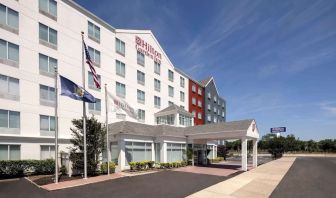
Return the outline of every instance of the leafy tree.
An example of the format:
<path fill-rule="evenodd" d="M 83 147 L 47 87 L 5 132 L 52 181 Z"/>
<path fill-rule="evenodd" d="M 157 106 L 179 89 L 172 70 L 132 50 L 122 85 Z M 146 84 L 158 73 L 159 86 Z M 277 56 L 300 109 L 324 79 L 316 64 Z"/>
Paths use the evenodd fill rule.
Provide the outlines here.
<path fill-rule="evenodd" d="M 103 150 L 104 150 L 106 130 L 104 125 L 99 122 L 92 116 L 91 118 L 86 120 L 86 127 L 87 159 L 87 171 L 88 175 L 92 175 L 96 174 L 97 167 L 99 162 L 99 157 Z M 73 119 L 72 124 L 76 127 L 70 129 L 72 133 L 72 138 L 70 141 L 73 145 L 70 151 L 70 159 L 73 163 L 73 168 L 79 171 L 84 170 L 84 146 L 83 141 L 84 143 L 83 130 L 83 119 Z"/>

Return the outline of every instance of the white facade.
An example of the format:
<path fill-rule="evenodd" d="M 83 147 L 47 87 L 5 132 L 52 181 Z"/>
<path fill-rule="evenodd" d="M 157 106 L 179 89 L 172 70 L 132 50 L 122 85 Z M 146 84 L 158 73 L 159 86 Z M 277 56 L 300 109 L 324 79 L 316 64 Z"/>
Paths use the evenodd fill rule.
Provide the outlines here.
<path fill-rule="evenodd" d="M 57 60 L 59 74 L 82 86 L 82 54 L 81 31 L 83 31 L 86 45 L 100 52 L 100 66 L 95 68 L 97 72 L 101 77 L 102 90 L 88 88 L 88 65 L 85 64 L 86 87 L 89 92 L 101 101 L 101 111 L 87 111 L 89 116 L 92 112 L 99 121 L 105 122 L 104 84 L 106 84 L 110 93 L 116 96 L 116 82 L 124 84 L 126 89 L 125 101 L 135 109 L 145 110 L 145 120 L 139 121 L 148 124 L 155 124 L 154 112 L 155 113 L 168 106 L 169 101 L 188 109 L 188 79 L 177 71 L 166 55 L 153 35 L 150 31 L 124 30 L 115 29 L 73 2 L 66 0 L 57 0 L 57 17 L 51 17 L 39 10 L 39 0 L 22 0 L 18 1 L 8 0 L 1 0 L 2 5 L 13 10 L 18 13 L 18 33 L 11 32 L 4 26 L 0 26 L 0 39 L 19 46 L 19 60 L 15 66 L 8 64 L 4 57 L 0 63 L 0 75 L 14 78 L 19 80 L 19 86 L 18 99 L 9 99 L 5 88 L 0 87 L 0 110 L 19 112 L 19 127 L 12 129 L 8 127 L 0 127 L 0 145 L 20 145 L 20 159 L 40 159 L 41 145 L 52 145 L 54 141 L 53 132 L 46 134 L 41 131 L 40 115 L 54 116 L 54 107 L 45 105 L 40 99 L 40 85 L 55 88 L 54 77 L 42 73 L 39 68 L 39 53 Z M 64 96 L 59 96 L 59 134 L 60 142 L 59 151 L 67 151 L 67 147 L 70 145 L 67 141 L 71 136 L 70 128 L 72 119 L 78 119 L 82 117 L 82 103 Z M 161 54 L 161 70 L 160 75 L 154 72 L 154 60 L 145 55 L 145 66 L 137 65 L 136 35 L 142 39 Z M 40 28 L 39 23 L 57 31 L 57 46 L 51 46 L 40 40 L 39 34 Z M 88 21 L 100 29 L 100 41 L 98 42 L 88 37 Z M 118 110 L 109 113 L 109 123 L 121 121 L 124 113 Z M 116 37 L 125 43 L 125 57 L 116 52 Z M 123 62 L 125 66 L 125 77 L 116 74 L 116 60 Z M 145 74 L 145 85 L 137 84 L 137 69 Z M 145 103 L 137 102 L 137 90 L 145 91 Z M 161 81 L 161 91 L 154 91 L 154 78 Z M 154 96 L 161 97 L 161 107 L 154 107 Z M 168 70 L 174 71 L 174 81 L 170 81 L 168 77 Z M 174 87 L 174 95 L 170 97 L 168 86 Z M 180 87 L 180 77 L 184 78 L 184 87 Z M 184 101 L 179 100 L 181 90 L 184 94 Z M 126 115 L 126 120 L 133 120 Z M 52 39 L 50 34 L 48 39 Z"/>

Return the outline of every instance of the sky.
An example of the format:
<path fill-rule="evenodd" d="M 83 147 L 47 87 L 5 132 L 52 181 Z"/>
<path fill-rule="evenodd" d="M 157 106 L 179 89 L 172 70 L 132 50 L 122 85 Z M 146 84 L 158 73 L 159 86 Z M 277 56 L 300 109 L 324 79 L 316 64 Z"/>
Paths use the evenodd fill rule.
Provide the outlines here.
<path fill-rule="evenodd" d="M 281 0 L 224 0 L 168 0 L 75 0 L 81 5 L 116 28 L 125 29 L 147 29 L 152 31 L 173 64 L 198 80 L 213 76 L 217 87 L 220 93 L 227 101 L 227 121 L 239 120 L 252 118 L 256 119 L 260 135 L 268 134 L 271 127 L 286 126 L 287 130 L 286 134 L 293 134 L 303 140 L 332 138 L 336 138 L 336 1 L 332 0 Z"/>

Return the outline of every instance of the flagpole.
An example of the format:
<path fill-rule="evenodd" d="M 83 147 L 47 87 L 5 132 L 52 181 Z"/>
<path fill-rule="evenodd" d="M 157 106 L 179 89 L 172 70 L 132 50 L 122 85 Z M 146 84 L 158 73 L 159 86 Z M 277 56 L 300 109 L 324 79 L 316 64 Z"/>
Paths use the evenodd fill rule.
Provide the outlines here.
<path fill-rule="evenodd" d="M 84 100 L 83 101 L 83 127 L 84 145 L 84 179 L 87 179 L 87 153 L 86 136 L 86 106 Z M 84 44 L 83 46 L 84 38 L 84 33 L 82 30 L 81 34 L 82 38 L 82 71 L 83 87 L 85 91 L 85 72 L 84 55 Z"/>
<path fill-rule="evenodd" d="M 58 70 L 57 66 L 54 67 L 55 71 L 55 183 L 58 183 Z"/>
<path fill-rule="evenodd" d="M 110 156 L 109 139 L 109 135 L 108 132 L 109 134 L 108 123 L 108 106 L 107 89 L 107 84 L 105 84 L 105 101 L 106 117 L 106 144 L 107 160 L 107 174 L 110 175 L 109 163 L 110 159 L 109 160 Z"/>

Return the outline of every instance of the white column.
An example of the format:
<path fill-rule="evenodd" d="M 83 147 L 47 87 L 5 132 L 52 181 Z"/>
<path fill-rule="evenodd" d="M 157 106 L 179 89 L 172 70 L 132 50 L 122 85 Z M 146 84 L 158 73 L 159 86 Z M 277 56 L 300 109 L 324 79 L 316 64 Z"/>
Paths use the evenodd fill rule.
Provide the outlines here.
<path fill-rule="evenodd" d="M 258 152 L 257 146 L 258 144 L 257 139 L 253 139 L 253 168 L 257 167 L 257 160 L 258 156 L 257 152 Z"/>
<path fill-rule="evenodd" d="M 243 171 L 247 171 L 247 140 L 246 138 L 242 138 L 241 141 L 241 148 L 242 146 L 241 150 L 242 154 L 241 152 L 241 167 Z"/>
<path fill-rule="evenodd" d="M 161 162 L 162 162 L 166 163 L 167 161 L 167 143 L 163 141 L 161 141 L 161 145 L 159 146 L 161 146 L 160 161 Z"/>
<path fill-rule="evenodd" d="M 125 141 L 123 139 L 119 139 L 118 142 L 119 155 L 118 158 L 118 168 L 117 166 L 118 171 L 121 171 L 125 169 L 125 160 L 126 162 L 125 155 Z"/>

